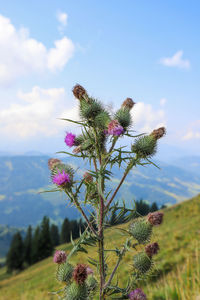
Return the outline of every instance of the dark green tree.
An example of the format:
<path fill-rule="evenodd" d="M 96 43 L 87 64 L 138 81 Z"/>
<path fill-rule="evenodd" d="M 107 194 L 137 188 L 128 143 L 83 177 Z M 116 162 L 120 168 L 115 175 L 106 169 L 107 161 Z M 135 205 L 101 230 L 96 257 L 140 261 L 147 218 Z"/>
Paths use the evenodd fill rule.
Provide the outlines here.
<path fill-rule="evenodd" d="M 138 201 L 136 201 L 136 210 L 139 215 L 144 216 L 148 214 L 150 210 L 150 208 L 149 204 L 143 201 L 143 199 L 142 199 Z"/>
<path fill-rule="evenodd" d="M 69 218 L 65 218 L 62 225 L 61 230 L 61 243 L 66 243 L 70 242 L 70 230 L 71 232 L 70 221 L 67 219 Z"/>
<path fill-rule="evenodd" d="M 33 264 L 32 263 L 32 228 L 30 225 L 27 230 L 26 236 L 24 242 L 24 262 L 28 264 L 29 265 Z"/>
<path fill-rule="evenodd" d="M 38 253 L 38 257 L 40 261 L 41 260 L 51 255 L 53 251 L 54 248 L 53 245 L 51 238 L 49 222 L 49 218 L 45 216 L 44 216 L 43 220 L 42 220 L 39 237 Z"/>
<path fill-rule="evenodd" d="M 59 231 L 58 226 L 57 227 L 54 223 L 53 225 L 52 223 L 50 231 L 52 243 L 53 243 L 53 246 L 55 246 L 59 245 L 60 241 Z"/>
<path fill-rule="evenodd" d="M 158 207 L 156 202 L 153 202 L 150 208 L 150 212 L 153 212 L 158 211 L 159 208 Z"/>
<path fill-rule="evenodd" d="M 13 237 L 11 244 L 6 260 L 7 270 L 9 273 L 13 271 L 14 270 L 21 270 L 23 269 L 24 251 L 24 246 L 22 238 L 20 232 L 17 232 Z"/>
<path fill-rule="evenodd" d="M 32 241 L 32 252 L 31 250 L 32 263 L 35 263 L 39 261 L 40 260 L 39 257 L 39 251 L 40 235 L 40 228 L 41 227 L 37 226 L 34 232 L 33 238 Z"/>

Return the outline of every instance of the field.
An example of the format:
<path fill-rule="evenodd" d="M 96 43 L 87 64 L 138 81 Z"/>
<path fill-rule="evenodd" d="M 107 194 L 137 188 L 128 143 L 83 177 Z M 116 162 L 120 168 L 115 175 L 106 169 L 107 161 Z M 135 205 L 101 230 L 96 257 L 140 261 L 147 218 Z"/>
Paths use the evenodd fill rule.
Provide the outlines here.
<path fill-rule="evenodd" d="M 155 259 L 155 267 L 153 272 L 149 278 L 147 283 L 142 286 L 147 295 L 149 300 L 200 300 L 200 202 L 200 195 L 192 199 L 176 205 L 172 207 L 165 209 L 165 214 L 164 223 L 154 231 L 153 241 L 158 241 L 161 250 Z M 10 277 L 6 274 L 5 269 L 0 269 L 0 300 L 20 299 L 23 300 L 39 300 L 56 299 L 56 296 L 47 293 L 58 289 L 63 286 L 59 284 L 54 277 L 56 270 L 51 257 L 41 262 L 36 264 L 19 274 Z M 126 278 L 130 276 L 131 270 L 132 257 L 134 254 L 134 250 L 126 255 L 124 260 L 119 269 L 118 278 L 122 288 Z M 124 239 L 119 230 L 108 229 L 106 232 L 107 248 L 118 246 L 119 248 Z M 85 254 L 80 254 L 74 257 L 74 262 L 87 262 Z M 94 258 L 97 254 L 95 248 L 89 248 L 89 256 Z M 107 260 L 110 265 L 114 265 L 116 257 L 113 255 Z M 63 245 L 58 247 L 69 252 L 71 245 Z M 127 228 L 128 223 L 120 227 Z"/>

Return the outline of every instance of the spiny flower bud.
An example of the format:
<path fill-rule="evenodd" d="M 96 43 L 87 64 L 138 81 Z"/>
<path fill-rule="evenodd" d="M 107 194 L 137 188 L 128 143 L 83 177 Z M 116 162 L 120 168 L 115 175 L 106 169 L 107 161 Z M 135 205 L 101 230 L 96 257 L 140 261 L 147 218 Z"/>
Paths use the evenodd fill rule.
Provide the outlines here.
<path fill-rule="evenodd" d="M 51 171 L 56 165 L 61 163 L 61 160 L 54 158 L 50 158 L 48 161 L 48 166 Z"/>
<path fill-rule="evenodd" d="M 77 136 L 71 133 L 67 133 L 65 138 L 65 142 L 67 146 L 71 147 L 75 145 L 76 137 Z"/>
<path fill-rule="evenodd" d="M 153 131 L 150 135 L 152 136 L 157 140 L 161 138 L 166 134 L 166 130 L 165 127 L 160 127 L 160 128 L 153 130 Z"/>
<path fill-rule="evenodd" d="M 157 254 L 159 249 L 159 246 L 157 242 L 150 244 L 145 247 L 145 251 L 147 255 L 151 258 L 152 256 Z"/>
<path fill-rule="evenodd" d="M 150 224 L 154 226 L 159 225 L 161 224 L 163 220 L 163 215 L 165 215 L 161 212 L 152 212 L 154 213 L 150 213 L 147 215 L 147 219 Z"/>
<path fill-rule="evenodd" d="M 74 270 L 73 275 L 73 277 L 76 282 L 76 283 L 80 285 L 84 283 L 87 278 L 88 274 L 87 273 L 87 266 L 83 264 L 77 264 L 77 265 Z"/>
<path fill-rule="evenodd" d="M 145 243 L 149 242 L 152 232 L 152 225 L 142 220 L 141 221 L 137 221 L 132 223 L 130 226 L 129 231 L 132 236 L 141 244 L 145 244 Z"/>
<path fill-rule="evenodd" d="M 108 125 L 108 134 L 115 136 L 119 136 L 124 132 L 124 128 L 121 126 L 117 120 L 112 120 Z"/>
<path fill-rule="evenodd" d="M 135 104 L 135 103 L 131 98 L 127 98 L 126 101 L 125 99 L 121 106 L 123 108 L 128 108 L 126 109 L 131 110 Z"/>
<path fill-rule="evenodd" d="M 134 290 L 129 293 L 129 295 L 128 295 L 130 300 L 147 300 L 147 298 L 143 291 L 139 288 L 138 288 Z"/>
<path fill-rule="evenodd" d="M 85 172 L 83 176 L 86 183 L 90 183 L 93 182 L 93 177 L 87 172 Z"/>
<path fill-rule="evenodd" d="M 133 257 L 133 264 L 136 269 L 141 273 L 144 274 L 150 270 L 152 266 L 152 261 L 150 257 L 144 252 L 141 252 L 137 254 Z"/>
<path fill-rule="evenodd" d="M 61 263 L 63 264 L 59 264 L 58 267 L 56 277 L 58 281 L 65 282 L 69 283 L 71 281 L 73 270 L 73 266 L 71 264 L 67 263 Z"/>
<path fill-rule="evenodd" d="M 76 84 L 73 89 L 72 91 L 74 95 L 77 99 L 81 101 L 84 97 L 85 100 L 86 97 L 84 96 L 87 96 L 87 92 L 86 91 L 81 85 L 77 84 Z"/>
<path fill-rule="evenodd" d="M 54 183 L 60 186 L 66 183 L 69 183 L 70 181 L 70 175 L 63 170 L 61 173 L 58 169 L 58 173 L 53 176 L 52 179 L 53 183 Z"/>
<path fill-rule="evenodd" d="M 54 263 L 60 264 L 66 262 L 67 256 L 65 252 L 66 251 L 57 250 L 54 255 L 53 259 Z"/>

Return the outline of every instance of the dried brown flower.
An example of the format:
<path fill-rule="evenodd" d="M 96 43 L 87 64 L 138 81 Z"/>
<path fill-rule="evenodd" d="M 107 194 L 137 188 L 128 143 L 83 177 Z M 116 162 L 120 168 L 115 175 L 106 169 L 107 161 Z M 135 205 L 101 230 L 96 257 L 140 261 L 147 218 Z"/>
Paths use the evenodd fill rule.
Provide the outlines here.
<path fill-rule="evenodd" d="M 85 172 L 83 176 L 86 183 L 94 182 L 93 181 L 93 177 L 87 172 Z"/>
<path fill-rule="evenodd" d="M 161 138 L 166 134 L 166 130 L 165 127 L 160 127 L 160 128 L 153 130 L 153 131 L 150 135 L 152 136 L 157 140 Z"/>
<path fill-rule="evenodd" d="M 121 106 L 123 108 L 124 107 L 130 110 L 132 109 L 135 104 L 135 103 L 131 98 L 127 98 L 126 101 L 125 99 Z"/>
<path fill-rule="evenodd" d="M 48 166 L 51 171 L 56 165 L 61 163 L 62 162 L 58 159 L 54 158 L 50 158 L 48 161 Z"/>
<path fill-rule="evenodd" d="M 75 154 L 79 153 L 80 151 L 81 153 L 81 145 L 80 145 L 75 148 L 74 149 L 72 152 Z"/>
<path fill-rule="evenodd" d="M 84 97 L 85 96 L 87 96 L 87 92 L 86 91 L 81 85 L 77 84 L 76 84 L 73 89 L 72 91 L 75 97 L 81 101 Z"/>
<path fill-rule="evenodd" d="M 159 246 L 157 242 L 150 244 L 145 247 L 145 251 L 147 255 L 151 258 L 152 256 L 157 254 L 159 249 Z"/>
<path fill-rule="evenodd" d="M 84 264 L 77 264 L 77 265 L 74 270 L 73 273 L 73 277 L 77 284 L 83 284 L 87 278 L 88 275 L 87 270 L 87 266 Z"/>
<path fill-rule="evenodd" d="M 147 219 L 150 224 L 154 226 L 159 225 L 161 224 L 163 220 L 163 215 L 165 215 L 161 212 L 152 212 L 154 213 L 150 213 L 147 215 Z"/>

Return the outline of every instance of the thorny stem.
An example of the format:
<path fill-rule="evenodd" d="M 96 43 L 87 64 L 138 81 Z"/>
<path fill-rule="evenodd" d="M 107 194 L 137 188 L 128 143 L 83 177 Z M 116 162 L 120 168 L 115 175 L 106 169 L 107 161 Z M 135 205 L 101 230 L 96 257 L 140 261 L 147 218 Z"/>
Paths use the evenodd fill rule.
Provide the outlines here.
<path fill-rule="evenodd" d="M 133 158 L 130 163 L 129 163 L 119 184 L 115 190 L 113 194 L 108 202 L 106 206 L 106 210 L 107 210 L 114 199 L 117 193 L 124 181 L 129 172 L 135 163 L 135 161 Z"/>

